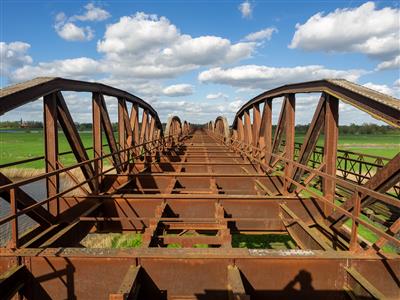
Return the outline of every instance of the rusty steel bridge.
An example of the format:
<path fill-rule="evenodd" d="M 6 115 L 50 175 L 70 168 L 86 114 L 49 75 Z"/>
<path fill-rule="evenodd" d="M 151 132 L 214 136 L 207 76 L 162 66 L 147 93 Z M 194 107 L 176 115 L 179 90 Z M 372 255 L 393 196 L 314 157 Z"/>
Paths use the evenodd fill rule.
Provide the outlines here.
<path fill-rule="evenodd" d="M 231 126 L 223 116 L 202 126 L 196 126 L 175 116 L 170 117 L 164 129 L 155 109 L 141 99 L 129 93 L 106 85 L 59 78 L 38 78 L 33 80 L 4 88 L 0 95 L 0 116 L 32 101 L 43 101 L 44 129 L 44 156 L 0 165 L 0 196 L 9 203 L 10 210 L 0 221 L 1 228 L 9 228 L 9 238 L 0 250 L 0 299 L 11 299 L 308 299 L 399 299 L 400 273 L 399 248 L 400 210 L 400 153 L 391 159 L 338 149 L 339 100 L 349 104 L 396 128 L 400 127 L 400 111 L 399 100 L 344 80 L 324 80 L 286 85 L 265 92 L 247 102 L 237 113 Z M 92 147 L 85 148 L 64 97 L 65 93 L 85 92 L 92 94 Z M 81 243 L 89 234 L 137 232 L 143 237 L 139 248 L 86 248 Z M 295 142 L 296 93 L 319 93 L 320 97 L 307 133 L 302 143 Z M 248 235 L 287 235 L 296 246 L 291 249 L 253 249 L 233 247 L 232 238 L 235 234 Z M 27 179 L 13 180 L 3 170 L 37 161 L 43 161 L 46 169 L 42 174 Z M 378 204 L 386 208 L 391 217 L 383 223 L 376 219 L 367 217 L 366 210 Z M 36 199 L 23 188 L 38 182 L 44 183 L 45 199 Z M 114 132 L 107 106 L 108 101 L 118 102 L 118 131 Z M 283 99 L 276 129 L 272 128 L 272 106 L 278 98 Z M 58 128 L 62 129 L 70 147 L 71 152 L 59 152 L 58 147 Z M 360 227 L 377 237 L 375 242 L 368 241 L 360 235 Z M 61 163 L 63 155 L 73 155 L 77 162 L 68 166 Z M 28 230 L 21 230 L 21 219 L 30 218 L 33 224 Z M 61 185 L 62 177 L 73 183 L 67 187 Z M 383 250 L 387 246 L 397 250 L 390 253 Z M 316 142 L 323 138 L 323 146 Z M 178 244 L 180 248 L 167 247 Z"/>

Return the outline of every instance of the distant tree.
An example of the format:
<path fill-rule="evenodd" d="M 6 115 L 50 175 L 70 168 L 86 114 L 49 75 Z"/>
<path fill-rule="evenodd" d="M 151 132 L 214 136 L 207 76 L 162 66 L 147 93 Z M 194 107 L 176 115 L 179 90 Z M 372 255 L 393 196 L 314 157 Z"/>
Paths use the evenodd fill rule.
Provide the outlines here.
<path fill-rule="evenodd" d="M 339 126 L 339 130 L 340 134 L 357 135 L 366 135 L 389 134 L 400 134 L 400 130 L 392 127 L 388 125 L 380 125 L 368 123 L 363 124 L 359 125 L 356 124 L 344 125 Z M 43 123 L 39 121 L 23 121 L 22 119 L 18 121 L 4 121 L 0 122 L 0 128 L 15 129 L 20 128 L 35 129 L 39 129 L 43 128 Z M 92 131 L 92 123 L 80 123 L 76 122 L 75 125 L 79 131 Z M 298 124 L 295 128 L 296 134 L 306 134 L 309 128 L 310 124 Z M 118 123 L 112 123 L 112 127 L 114 131 L 118 131 Z M 192 128 L 198 128 L 203 126 L 205 124 L 191 124 Z M 276 125 L 272 125 L 272 130 L 274 133 L 276 129 Z M 166 124 L 162 123 L 163 128 L 165 129 Z M 57 127 L 61 130 L 60 126 Z M 139 125 L 141 126 L 141 122 Z"/>

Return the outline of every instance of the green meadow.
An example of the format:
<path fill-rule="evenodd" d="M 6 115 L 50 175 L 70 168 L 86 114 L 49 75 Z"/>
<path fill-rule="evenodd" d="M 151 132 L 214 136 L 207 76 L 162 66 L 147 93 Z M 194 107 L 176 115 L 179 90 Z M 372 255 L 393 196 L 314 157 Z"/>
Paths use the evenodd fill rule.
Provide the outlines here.
<path fill-rule="evenodd" d="M 44 154 L 44 143 L 43 132 L 41 129 L 35 130 L 10 130 L 2 131 L 0 128 L 0 164 L 18 161 L 36 157 L 43 156 Z M 62 132 L 59 132 L 58 141 L 59 153 L 64 152 L 71 151 L 71 149 L 66 138 Z M 79 132 L 84 148 L 92 147 L 92 132 Z M 44 168 L 44 164 L 43 160 L 35 161 L 15 166 L 19 168 L 30 168 L 39 169 Z M 76 161 L 72 153 L 60 156 L 60 162 L 66 166 L 76 163 Z M 92 149 L 87 151 L 89 158 L 93 158 L 93 153 Z M 103 135 L 103 144 L 106 143 L 106 139 Z M 104 150 L 107 154 L 107 150 L 105 147 Z"/>
<path fill-rule="evenodd" d="M 40 156 L 44 155 L 43 133 L 42 129 L 32 130 L 19 129 L 7 130 L 0 129 L 0 164 L 8 163 Z M 386 157 L 391 158 L 395 156 L 400 150 L 400 134 L 382 134 L 346 135 L 342 134 L 339 138 L 339 148 L 345 150 Z M 67 141 L 63 133 L 59 131 L 59 152 L 65 152 L 71 150 Z M 80 136 L 85 147 L 92 147 L 92 134 L 89 130 L 84 132 L 80 132 Z M 37 169 L 44 168 L 43 160 L 22 164 L 17 167 L 21 168 L 32 168 Z M 69 165 L 75 163 L 75 157 L 71 154 L 61 156 L 61 162 L 65 165 Z M 304 142 L 304 135 L 300 134 L 296 136 L 296 142 Z M 323 138 L 318 141 L 318 145 L 323 146 Z M 91 159 L 92 151 L 88 149 L 88 154 Z M 107 143 L 105 137 L 103 137 L 103 143 Z M 106 147 L 103 151 L 107 151 Z M 117 133 L 115 135 L 117 139 Z"/>
<path fill-rule="evenodd" d="M 357 135 L 349 134 L 339 134 L 338 148 L 342 150 L 357 152 L 365 154 L 385 157 L 389 158 L 393 158 L 400 150 L 400 134 L 361 134 Z M 296 135 L 295 140 L 296 142 L 303 143 L 304 141 L 305 135 Z M 324 141 L 322 136 L 318 141 L 317 146 L 324 146 Z"/>

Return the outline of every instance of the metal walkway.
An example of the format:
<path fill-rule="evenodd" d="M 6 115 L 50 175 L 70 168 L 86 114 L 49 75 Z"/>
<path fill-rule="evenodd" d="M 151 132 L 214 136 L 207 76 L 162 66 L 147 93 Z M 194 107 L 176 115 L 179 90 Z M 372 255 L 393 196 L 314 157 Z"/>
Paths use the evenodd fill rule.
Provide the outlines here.
<path fill-rule="evenodd" d="M 400 126 L 399 100 L 343 80 L 325 80 L 288 85 L 264 92 L 247 103 L 238 111 L 231 127 L 223 116 L 203 125 L 195 125 L 174 116 L 163 125 L 155 109 L 143 100 L 131 94 L 105 85 L 57 78 L 40 78 L 3 89 L 0 94 L 0 114 L 5 113 L 40 98 L 44 105 L 44 156 L 0 164 L 0 197 L 9 204 L 9 211 L 0 213 L 1 234 L 10 238 L 0 250 L 0 299 L 169 299 L 399 299 L 400 268 L 398 233 L 400 229 L 400 154 L 387 158 L 338 149 L 339 100 L 348 103 L 396 127 Z M 92 147 L 84 147 L 63 92 L 89 92 L 92 96 Z M 322 93 L 303 143 L 295 142 L 295 121 L 296 93 Z M 92 238 L 117 233 L 127 234 L 138 233 L 142 239 L 139 247 L 87 247 L 85 242 Z M 43 174 L 26 179 L 14 180 L 5 174 L 10 169 L 41 160 L 46 168 Z M 276 127 L 272 126 L 272 100 L 284 97 Z M 114 100 L 118 107 L 118 125 L 115 133 L 107 107 Z M 40 190 L 47 195 L 41 200 L 33 196 L 24 188 L 44 182 Z M 61 153 L 58 148 L 59 128 L 63 132 L 72 150 Z M 65 155 L 73 155 L 77 162 L 68 166 L 60 163 Z M 388 216 L 383 221 L 369 212 L 379 209 Z M 34 225 L 27 230 L 19 222 L 28 217 Z M 362 236 L 361 231 L 367 231 L 376 238 L 372 241 Z M 323 136 L 323 146 L 316 143 Z"/>

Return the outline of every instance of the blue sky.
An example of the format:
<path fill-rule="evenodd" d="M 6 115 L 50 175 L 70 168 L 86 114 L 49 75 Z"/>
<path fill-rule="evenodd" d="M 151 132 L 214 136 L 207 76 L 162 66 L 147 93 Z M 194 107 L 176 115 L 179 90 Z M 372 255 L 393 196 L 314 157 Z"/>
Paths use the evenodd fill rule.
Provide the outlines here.
<path fill-rule="evenodd" d="M 98 81 L 121 88 L 141 97 L 153 105 L 163 122 L 171 113 L 193 122 L 206 122 L 220 115 L 226 115 L 230 121 L 243 103 L 263 91 L 288 83 L 327 78 L 344 78 L 399 98 L 400 91 L 399 71 L 400 63 L 400 14 L 398 1 L 215 1 L 132 1 L 91 2 L 75 1 L 1 1 L 1 33 L 0 37 L 1 71 L 1 86 L 28 80 L 38 76 L 55 76 L 92 81 Z M 90 96 L 83 94 L 66 94 L 76 122 L 90 121 Z M 40 103 L 33 103 L 2 116 L 1 120 L 23 119 L 40 120 L 42 116 Z M 311 107 L 317 103 L 318 95 L 299 96 L 296 108 L 299 112 L 296 123 L 308 123 L 312 116 Z M 371 117 L 341 103 L 341 124 L 375 122 Z M 110 106 L 111 114 L 115 117 L 115 106 Z M 277 100 L 274 110 L 277 116 L 279 105 Z"/>

